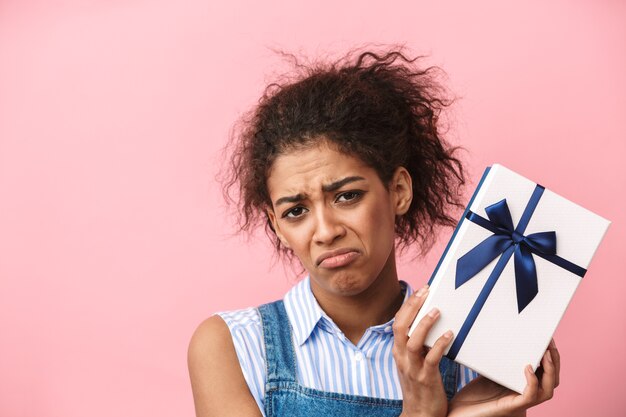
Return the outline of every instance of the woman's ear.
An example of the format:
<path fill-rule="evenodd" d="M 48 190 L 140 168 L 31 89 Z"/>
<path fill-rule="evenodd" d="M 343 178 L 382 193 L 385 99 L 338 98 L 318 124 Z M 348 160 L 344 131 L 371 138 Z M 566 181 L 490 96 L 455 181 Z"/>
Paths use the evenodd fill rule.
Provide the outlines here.
<path fill-rule="evenodd" d="M 390 186 L 390 190 L 394 196 L 393 202 L 396 215 L 402 215 L 407 212 L 411 204 L 413 196 L 412 187 L 412 179 L 410 174 L 406 168 L 400 166 L 395 170 Z"/>
<path fill-rule="evenodd" d="M 282 245 L 289 249 L 290 249 L 290 247 L 287 241 L 284 237 L 281 232 L 274 212 L 272 207 L 266 207 L 265 211 L 274 232 L 276 234 L 280 241 Z"/>

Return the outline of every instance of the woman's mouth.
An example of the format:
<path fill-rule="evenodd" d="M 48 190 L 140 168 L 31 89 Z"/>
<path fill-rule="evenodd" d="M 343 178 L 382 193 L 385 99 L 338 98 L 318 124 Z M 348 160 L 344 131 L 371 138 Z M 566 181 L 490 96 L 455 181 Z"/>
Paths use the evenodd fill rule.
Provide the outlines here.
<path fill-rule="evenodd" d="M 323 255 L 322 260 L 318 263 L 318 267 L 329 269 L 332 269 L 341 267 L 346 266 L 353 262 L 360 254 L 356 251 L 350 251 L 332 255 Z"/>

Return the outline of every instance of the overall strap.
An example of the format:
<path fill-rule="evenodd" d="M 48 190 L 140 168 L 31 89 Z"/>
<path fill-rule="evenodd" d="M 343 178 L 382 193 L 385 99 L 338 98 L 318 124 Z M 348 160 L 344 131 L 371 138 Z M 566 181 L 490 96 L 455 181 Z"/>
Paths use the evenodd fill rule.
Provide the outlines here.
<path fill-rule="evenodd" d="M 262 305 L 258 307 L 263 328 L 264 342 L 266 358 L 266 365 L 267 383 L 272 383 L 280 381 L 296 382 L 296 372 L 295 355 L 292 342 L 291 327 L 282 299 L 274 302 Z"/>
<path fill-rule="evenodd" d="M 459 367 L 457 363 L 444 356 L 443 355 L 440 362 L 439 367 L 445 392 L 448 400 L 450 400 L 455 395 L 456 391 L 457 382 Z"/>

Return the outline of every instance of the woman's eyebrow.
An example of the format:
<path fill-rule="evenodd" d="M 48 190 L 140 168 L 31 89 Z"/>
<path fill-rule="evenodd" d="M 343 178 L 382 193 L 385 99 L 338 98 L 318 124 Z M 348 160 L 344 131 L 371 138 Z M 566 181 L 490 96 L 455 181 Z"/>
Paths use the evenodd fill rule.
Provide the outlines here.
<path fill-rule="evenodd" d="M 365 180 L 365 177 L 355 176 L 349 176 L 326 185 L 322 185 L 322 192 L 332 192 L 337 190 L 347 184 L 354 182 Z M 295 195 L 282 197 L 276 200 L 274 204 L 276 206 L 286 203 L 296 203 L 305 199 L 306 197 L 304 194 L 300 193 Z"/>
<path fill-rule="evenodd" d="M 335 191 L 347 184 L 358 181 L 365 180 L 365 178 L 358 176 L 350 176 L 326 185 L 322 185 L 322 191 L 325 192 L 330 192 Z"/>
<path fill-rule="evenodd" d="M 282 197 L 276 200 L 274 204 L 277 206 L 281 204 L 288 203 L 295 203 L 301 201 L 305 199 L 305 195 L 301 193 L 300 194 L 289 196 Z"/>

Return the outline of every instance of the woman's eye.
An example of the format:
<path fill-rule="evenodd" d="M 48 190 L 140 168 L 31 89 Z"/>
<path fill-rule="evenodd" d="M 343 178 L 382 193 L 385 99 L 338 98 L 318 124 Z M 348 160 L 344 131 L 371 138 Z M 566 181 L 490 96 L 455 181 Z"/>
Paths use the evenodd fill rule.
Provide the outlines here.
<path fill-rule="evenodd" d="M 299 207 L 299 206 L 291 209 L 285 212 L 283 215 L 284 218 L 297 218 L 301 216 L 305 213 L 306 209 L 303 207 Z"/>
<path fill-rule="evenodd" d="M 362 194 L 361 192 L 353 191 L 350 191 L 339 194 L 337 198 L 336 197 L 336 202 L 346 202 L 354 200 L 360 197 Z"/>

